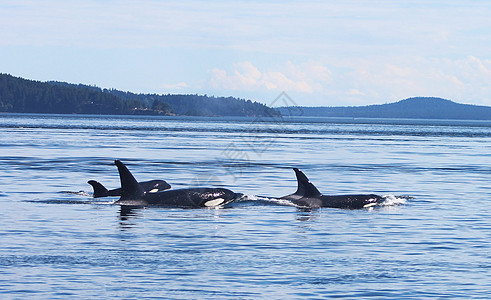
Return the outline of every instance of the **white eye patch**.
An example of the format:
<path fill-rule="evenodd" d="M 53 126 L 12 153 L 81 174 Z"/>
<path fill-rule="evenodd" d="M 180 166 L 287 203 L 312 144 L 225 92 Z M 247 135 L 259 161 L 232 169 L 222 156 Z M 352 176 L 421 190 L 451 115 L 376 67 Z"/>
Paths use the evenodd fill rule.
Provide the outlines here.
<path fill-rule="evenodd" d="M 207 207 L 213 207 L 221 204 L 225 201 L 224 200 L 223 198 L 218 198 L 216 199 L 207 201 L 204 205 Z"/>

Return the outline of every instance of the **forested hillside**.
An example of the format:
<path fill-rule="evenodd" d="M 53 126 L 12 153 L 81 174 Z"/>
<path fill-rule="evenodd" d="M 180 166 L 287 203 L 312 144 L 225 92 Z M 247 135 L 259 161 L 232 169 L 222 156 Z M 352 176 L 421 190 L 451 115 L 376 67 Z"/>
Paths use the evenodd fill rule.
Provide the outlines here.
<path fill-rule="evenodd" d="M 24 79 L 5 74 L 0 74 L 0 112 L 33 113 L 82 114 L 131 114 L 174 115 L 207 116 L 277 116 L 279 112 L 260 103 L 231 97 L 213 97 L 198 95 L 178 95 L 138 94 L 110 89 L 102 89 L 97 87 L 78 84 L 79 85 L 62 82 L 43 82 Z"/>
<path fill-rule="evenodd" d="M 169 106 L 173 113 L 178 115 L 199 116 L 278 116 L 281 114 L 276 110 L 271 108 L 261 103 L 255 102 L 248 100 L 231 97 L 217 97 L 202 95 L 194 95 L 172 94 L 161 95 L 155 94 L 136 94 L 128 92 L 123 92 L 115 90 L 109 90 L 108 92 L 123 99 L 137 99 L 143 103 L 157 103 L 161 104 L 164 103 Z"/>
<path fill-rule="evenodd" d="M 0 111 L 5 112 L 30 113 L 46 113 L 69 114 L 77 113 L 92 114 L 133 114 L 136 109 L 144 109 L 143 105 L 138 101 L 133 100 L 125 101 L 115 96 L 108 93 L 103 93 L 100 89 L 83 86 L 66 85 L 47 83 L 19 78 L 4 74 L 0 74 Z"/>
<path fill-rule="evenodd" d="M 284 115 L 327 117 L 373 118 L 383 118 L 438 119 L 456 119 L 479 120 L 491 120 L 491 107 L 485 106 L 470 105 L 457 103 L 446 99 L 430 97 L 415 97 L 388 104 L 350 107 L 295 107 L 295 109 L 287 107 L 277 108 Z"/>

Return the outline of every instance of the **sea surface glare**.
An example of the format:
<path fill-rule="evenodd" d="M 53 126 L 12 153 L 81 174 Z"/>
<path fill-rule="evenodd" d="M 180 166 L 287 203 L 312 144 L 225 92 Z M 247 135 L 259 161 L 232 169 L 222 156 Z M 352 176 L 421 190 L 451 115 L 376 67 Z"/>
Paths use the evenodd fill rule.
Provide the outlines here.
<path fill-rule="evenodd" d="M 117 298 L 126 299 L 298 299 L 331 298 L 371 299 L 490 299 L 491 286 L 491 122 L 295 118 L 286 121 L 245 118 L 224 118 L 79 116 L 0 114 L 0 299 L 65 299 Z M 127 210 L 112 204 L 118 197 L 94 199 L 87 180 L 96 179 L 110 189 L 121 186 L 114 159 L 121 159 L 140 181 L 164 179 L 175 188 L 198 186 L 224 187 L 246 195 L 242 201 L 217 209 L 150 208 Z M 279 197 L 297 190 L 293 166 L 301 169 L 323 194 L 371 193 L 388 196 L 385 205 L 358 210 L 324 208 L 308 211 L 255 196 Z"/>

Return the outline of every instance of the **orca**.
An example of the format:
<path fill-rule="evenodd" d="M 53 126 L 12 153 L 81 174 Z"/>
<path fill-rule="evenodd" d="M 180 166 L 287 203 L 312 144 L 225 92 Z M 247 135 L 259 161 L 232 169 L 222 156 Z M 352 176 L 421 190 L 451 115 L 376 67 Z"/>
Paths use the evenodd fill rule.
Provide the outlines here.
<path fill-rule="evenodd" d="M 99 182 L 94 180 L 89 180 L 88 183 L 92 186 L 94 191 L 93 196 L 95 198 L 105 197 L 112 196 L 121 196 L 121 188 L 109 190 L 105 187 Z M 150 180 L 152 181 L 139 182 L 140 186 L 147 192 L 156 192 L 170 189 L 171 187 L 166 181 L 162 180 Z"/>
<path fill-rule="evenodd" d="M 222 188 L 191 188 L 161 191 L 153 193 L 146 192 L 143 188 L 137 181 L 125 165 L 120 160 L 114 160 L 119 172 L 121 183 L 121 198 L 114 203 L 123 206 L 157 206 L 182 208 L 219 207 L 229 203 L 233 201 L 241 195 L 235 193 L 230 190 Z"/>
<path fill-rule="evenodd" d="M 295 193 L 279 198 L 280 199 L 289 200 L 298 207 L 307 208 L 314 208 L 327 207 L 334 208 L 357 209 L 373 206 L 385 199 L 378 195 L 373 194 L 345 195 L 324 195 L 314 186 L 303 172 L 296 168 L 293 168 L 297 178 L 298 187 Z"/>

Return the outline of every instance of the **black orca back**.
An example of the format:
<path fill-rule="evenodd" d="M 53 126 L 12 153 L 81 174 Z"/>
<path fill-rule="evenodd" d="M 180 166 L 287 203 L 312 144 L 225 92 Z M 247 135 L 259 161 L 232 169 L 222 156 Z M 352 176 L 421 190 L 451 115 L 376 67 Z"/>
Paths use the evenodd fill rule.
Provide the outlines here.
<path fill-rule="evenodd" d="M 304 197 L 319 197 L 322 195 L 319 191 L 310 181 L 304 173 L 297 168 L 292 168 L 295 172 L 297 178 L 297 182 L 298 186 L 295 195 L 298 195 Z"/>
<path fill-rule="evenodd" d="M 171 185 L 166 182 L 167 181 L 161 180 L 149 180 L 151 181 L 139 182 L 139 183 L 144 190 L 147 191 L 153 191 L 151 190 L 160 191 L 167 190 L 171 188 Z"/>
<path fill-rule="evenodd" d="M 109 192 L 100 182 L 93 180 L 89 180 L 88 183 L 89 184 L 93 187 L 94 192 L 93 193 L 93 197 L 95 198 L 104 197 L 108 196 L 108 192 Z"/>
<path fill-rule="evenodd" d="M 120 160 L 115 160 L 115 164 L 117 165 L 120 177 L 121 185 L 121 196 L 120 200 L 124 200 L 129 199 L 134 200 L 141 199 L 145 193 L 143 189 L 128 169 Z"/>
<path fill-rule="evenodd" d="M 303 172 L 296 168 L 293 168 L 296 174 L 298 185 L 296 193 L 281 198 L 289 200 L 301 207 L 315 208 L 324 207 L 355 209 L 367 207 L 383 200 L 383 198 L 377 195 L 371 194 L 363 195 L 336 195 L 332 196 L 324 195 L 314 186 Z"/>
<path fill-rule="evenodd" d="M 374 205 L 383 200 L 383 198 L 377 195 L 371 194 L 364 194 L 360 195 L 334 195 L 330 196 L 326 195 L 323 195 L 319 197 L 305 197 L 293 202 L 298 205 L 302 207 L 316 208 L 323 207 L 337 208 L 350 209 L 359 209 L 367 207 Z"/>
<path fill-rule="evenodd" d="M 145 202 L 145 205 L 151 205 L 169 207 L 191 208 L 208 207 L 213 207 L 226 204 L 234 200 L 237 195 L 233 192 L 227 189 L 221 188 L 189 188 L 187 189 L 181 189 L 157 192 L 158 193 L 147 193 L 144 198 Z M 123 205 L 124 200 L 118 203 Z"/>

